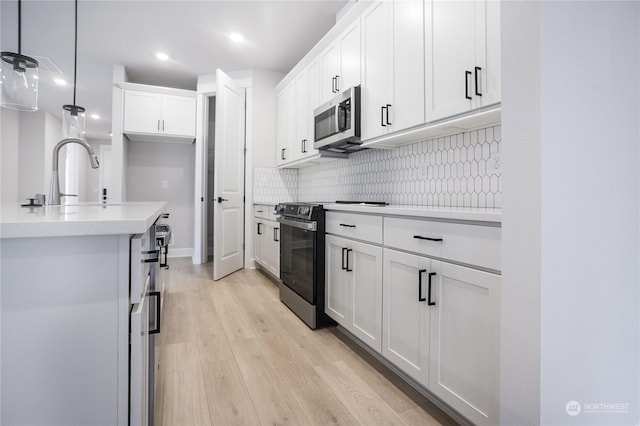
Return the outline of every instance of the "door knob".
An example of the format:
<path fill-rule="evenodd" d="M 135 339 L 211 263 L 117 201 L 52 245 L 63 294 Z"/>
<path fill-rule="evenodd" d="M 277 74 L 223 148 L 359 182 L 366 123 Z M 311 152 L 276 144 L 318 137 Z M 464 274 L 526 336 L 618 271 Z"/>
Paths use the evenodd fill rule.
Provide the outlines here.
<path fill-rule="evenodd" d="M 230 201 L 227 199 L 225 199 L 221 197 L 218 197 L 217 200 L 218 203 L 220 203 L 224 201 Z"/>

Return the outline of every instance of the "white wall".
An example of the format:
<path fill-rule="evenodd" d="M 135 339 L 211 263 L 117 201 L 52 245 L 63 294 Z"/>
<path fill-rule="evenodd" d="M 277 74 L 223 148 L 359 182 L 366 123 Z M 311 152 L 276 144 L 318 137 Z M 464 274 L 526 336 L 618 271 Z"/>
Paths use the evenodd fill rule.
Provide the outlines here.
<path fill-rule="evenodd" d="M 640 70 L 640 5 L 636 2 L 504 2 L 502 7 L 503 65 L 503 170 L 504 174 L 502 331 L 501 354 L 501 424 L 639 424 L 639 351 L 640 214 L 640 91 L 638 77 Z M 566 409 L 569 401 L 576 401 L 582 412 L 570 417 Z M 608 413 L 598 404 L 618 404 L 619 413 Z"/>
<path fill-rule="evenodd" d="M 41 111 L 35 112 L 20 112 L 20 137 L 19 154 L 18 177 L 18 194 L 19 200 L 26 202 L 26 197 L 32 197 L 37 193 L 47 193 L 49 188 L 45 186 L 45 181 L 44 177 L 45 171 L 44 166 L 45 146 L 44 142 L 45 138 L 45 113 Z"/>
<path fill-rule="evenodd" d="M 540 333 L 541 225 L 541 191 L 540 160 L 541 152 L 540 129 L 540 100 L 541 92 L 539 71 L 540 55 L 538 21 L 538 4 L 533 2 L 516 2 L 506 1 L 501 3 L 502 65 L 502 144 L 501 159 L 503 177 L 502 260 L 501 357 L 501 425 L 540 425 Z M 523 87 L 528 89 L 523 97 Z"/>
<path fill-rule="evenodd" d="M 0 108 L 0 202 L 15 203 L 19 202 L 18 195 L 18 169 L 19 147 L 19 126 L 20 116 L 19 112 L 3 108 Z"/>
<path fill-rule="evenodd" d="M 172 226 L 173 234 L 173 244 L 170 248 L 170 253 L 191 256 L 194 245 L 194 174 L 195 144 L 182 144 L 130 141 L 127 146 L 127 158 L 126 171 L 127 175 L 126 190 L 126 196 L 128 201 L 167 201 L 166 212 L 170 213 L 170 219 L 165 221 Z M 162 189 L 162 183 L 165 179 L 169 185 L 167 189 Z"/>
<path fill-rule="evenodd" d="M 101 145 L 111 146 L 111 140 L 95 139 L 87 139 L 87 141 L 99 158 L 100 165 L 99 169 L 93 169 L 88 159 L 85 149 L 79 146 L 77 147 L 83 151 L 80 152 L 79 171 L 79 196 L 78 201 L 91 201 L 93 202 L 101 200 L 99 192 L 99 187 L 100 168 L 105 167 L 100 156 L 100 149 Z"/>

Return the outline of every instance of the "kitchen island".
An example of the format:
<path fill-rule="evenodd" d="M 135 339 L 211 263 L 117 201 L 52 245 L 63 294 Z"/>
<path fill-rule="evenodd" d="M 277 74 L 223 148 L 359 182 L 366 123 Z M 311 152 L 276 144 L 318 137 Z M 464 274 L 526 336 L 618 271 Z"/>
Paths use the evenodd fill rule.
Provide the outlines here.
<path fill-rule="evenodd" d="M 80 204 L 27 208 L 6 204 L 0 205 L 0 377 L 1 387 L 0 424 L 101 424 L 120 425 L 145 423 L 147 417 L 144 406 L 149 397 L 144 386 L 148 372 L 135 363 L 144 364 L 144 356 L 132 357 L 136 351 L 144 353 L 149 315 L 147 309 L 144 275 L 150 276 L 147 264 L 139 262 L 147 248 L 154 248 L 152 226 L 167 205 L 163 202 L 143 203 L 132 202 L 113 205 Z M 130 384 L 141 388 L 143 395 L 130 397 Z M 142 328 L 137 337 L 129 333 L 140 323 Z"/>

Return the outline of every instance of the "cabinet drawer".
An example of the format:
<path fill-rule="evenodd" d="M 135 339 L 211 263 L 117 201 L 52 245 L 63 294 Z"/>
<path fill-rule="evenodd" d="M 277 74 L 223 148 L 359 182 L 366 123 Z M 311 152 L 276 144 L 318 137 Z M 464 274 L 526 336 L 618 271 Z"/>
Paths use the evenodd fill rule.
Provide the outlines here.
<path fill-rule="evenodd" d="M 380 244 L 382 243 L 382 216 L 377 216 L 329 211 L 326 215 L 326 232 L 329 233 L 346 237 Z"/>
<path fill-rule="evenodd" d="M 453 223 L 414 219 L 392 218 L 386 217 L 384 221 L 384 245 L 390 247 L 436 257 L 497 270 L 501 270 L 501 227 Z"/>
<path fill-rule="evenodd" d="M 275 205 L 254 205 L 254 217 L 276 221 L 275 210 Z"/>

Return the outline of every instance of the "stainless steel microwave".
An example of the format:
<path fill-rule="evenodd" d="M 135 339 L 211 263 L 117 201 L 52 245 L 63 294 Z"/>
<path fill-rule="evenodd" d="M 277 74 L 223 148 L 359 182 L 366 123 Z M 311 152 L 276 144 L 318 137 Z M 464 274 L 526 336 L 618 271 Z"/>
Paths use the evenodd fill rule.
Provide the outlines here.
<path fill-rule="evenodd" d="M 329 101 L 314 110 L 314 146 L 316 149 L 341 153 L 347 153 L 361 150 L 360 129 L 360 87 L 356 86 L 341 92 Z"/>

